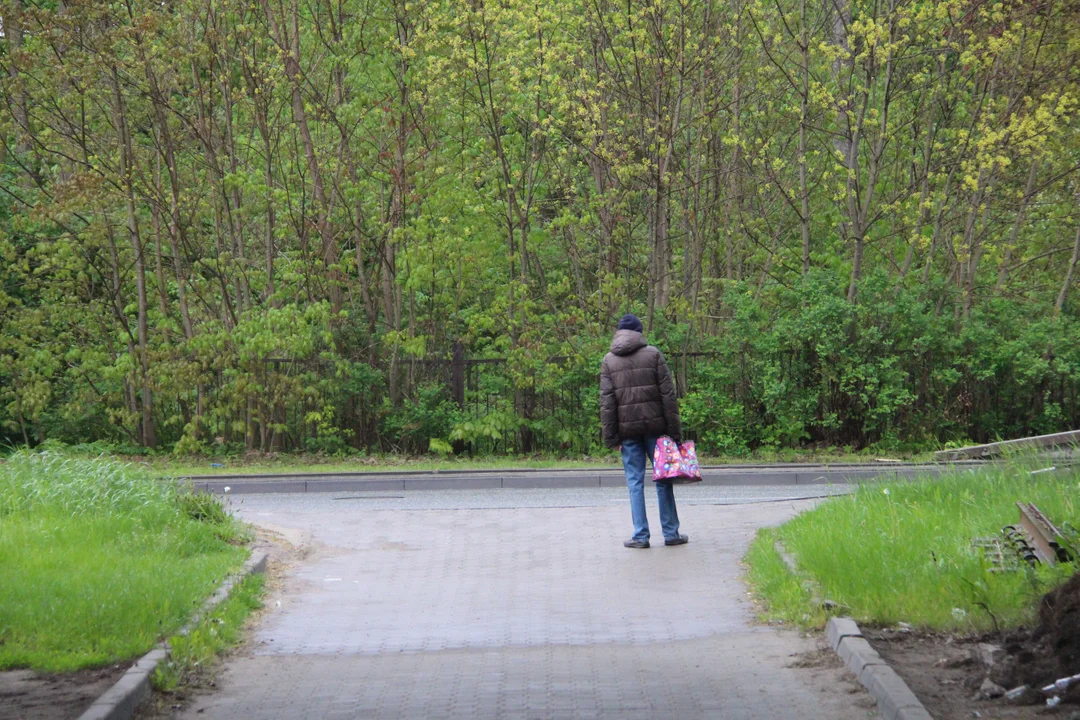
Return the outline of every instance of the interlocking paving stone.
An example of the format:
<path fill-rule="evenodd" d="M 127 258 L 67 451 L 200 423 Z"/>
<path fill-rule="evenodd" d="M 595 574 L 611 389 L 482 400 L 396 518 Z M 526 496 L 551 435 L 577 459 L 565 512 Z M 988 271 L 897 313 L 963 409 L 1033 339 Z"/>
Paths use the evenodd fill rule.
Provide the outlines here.
<path fill-rule="evenodd" d="M 221 680 L 225 690 L 198 703 L 190 717 L 313 718 L 612 718 L 785 718 L 797 711 L 800 718 L 866 718 L 869 713 L 854 703 L 850 685 L 830 690 L 825 684 L 838 673 L 789 668 L 790 653 L 803 647 L 798 639 L 785 633 L 733 633 L 723 637 L 639 646 L 616 645 L 560 646 L 367 655 L 327 656 L 323 655 L 257 656 L 234 661 Z"/>
<path fill-rule="evenodd" d="M 439 510 L 374 509 L 368 504 L 307 497 L 292 510 L 277 497 L 245 498 L 239 512 L 249 520 L 311 534 L 310 556 L 293 568 L 282 589 L 268 598 L 269 609 L 244 652 L 228 661 L 216 692 L 200 699 L 182 715 L 186 718 L 510 718 L 526 720 L 554 718 L 777 718 L 782 717 L 854 719 L 877 716 L 858 682 L 835 667 L 793 667 L 794 655 L 819 647 L 816 640 L 755 624 L 738 563 L 757 527 L 781 522 L 814 501 L 732 506 L 683 503 L 679 511 L 690 545 L 664 548 L 652 492 L 648 499 L 655 544 L 650 550 L 627 550 L 620 544 L 630 533 L 629 507 L 602 493 L 592 495 L 593 506 L 467 509 L 472 501 L 447 499 Z M 703 493 L 677 488 L 678 498 Z"/>

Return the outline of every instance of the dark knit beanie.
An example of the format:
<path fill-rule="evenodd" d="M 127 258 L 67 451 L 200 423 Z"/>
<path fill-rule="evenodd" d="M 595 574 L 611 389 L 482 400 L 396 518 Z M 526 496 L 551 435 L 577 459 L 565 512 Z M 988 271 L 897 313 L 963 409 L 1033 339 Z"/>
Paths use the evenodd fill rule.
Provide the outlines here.
<path fill-rule="evenodd" d="M 630 330 L 639 332 L 643 332 L 643 326 L 640 320 L 635 315 L 628 313 L 621 318 L 617 326 L 617 330 Z"/>

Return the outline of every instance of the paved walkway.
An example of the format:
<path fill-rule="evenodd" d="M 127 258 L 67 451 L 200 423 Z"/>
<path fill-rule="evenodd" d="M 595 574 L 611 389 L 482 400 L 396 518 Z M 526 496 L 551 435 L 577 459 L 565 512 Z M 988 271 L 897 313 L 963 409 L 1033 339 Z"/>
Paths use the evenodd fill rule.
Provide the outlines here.
<path fill-rule="evenodd" d="M 872 701 L 824 654 L 817 663 L 798 662 L 817 645 L 792 632 L 754 626 L 738 563 L 756 527 L 783 521 L 811 501 L 729 506 L 684 503 L 679 508 L 690 545 L 631 552 L 620 545 L 630 531 L 628 506 L 613 495 L 591 507 L 450 509 L 442 499 L 437 510 L 373 509 L 363 503 L 309 495 L 291 502 L 287 496 L 245 497 L 240 514 L 304 542 L 311 553 L 291 571 L 245 651 L 229 661 L 215 694 L 203 697 L 181 716 L 188 718 L 520 718 L 524 720 L 556 718 L 801 718 L 873 718 Z M 651 518 L 656 522 L 655 500 L 650 499 Z M 688 500 L 698 488 L 682 493 Z"/>

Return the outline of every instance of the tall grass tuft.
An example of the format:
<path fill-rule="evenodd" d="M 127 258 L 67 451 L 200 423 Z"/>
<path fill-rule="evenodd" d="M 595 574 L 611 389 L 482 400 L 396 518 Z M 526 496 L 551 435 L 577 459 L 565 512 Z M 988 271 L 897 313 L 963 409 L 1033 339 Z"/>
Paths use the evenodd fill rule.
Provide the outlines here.
<path fill-rule="evenodd" d="M 824 616 L 809 604 L 809 595 L 799 591 L 799 579 L 816 579 L 826 597 L 847 606 L 857 620 L 888 625 L 901 621 L 928 628 L 968 631 L 1010 627 L 1033 621 L 1039 597 L 1067 578 L 1077 568 L 1070 564 L 998 573 L 971 540 L 998 534 L 1003 526 L 1018 522 L 1017 501 L 1033 502 L 1057 524 L 1080 525 L 1080 468 L 1032 474 L 1032 467 L 1017 459 L 1007 465 L 908 482 L 864 484 L 852 495 L 835 498 L 758 538 L 748 556 L 750 581 L 769 607 L 769 615 L 805 624 L 819 624 Z M 773 537 L 780 539 L 797 560 L 801 578 L 791 578 L 785 566 L 771 561 Z"/>
<path fill-rule="evenodd" d="M 13 455 L 0 468 L 0 517 L 48 512 L 72 516 L 79 515 L 142 516 L 159 513 L 167 515 L 176 511 L 177 488 L 173 483 L 155 481 L 151 475 L 137 466 L 101 460 L 82 459 L 53 454 L 38 454 L 23 451 Z"/>
<path fill-rule="evenodd" d="M 67 671 L 123 660 L 143 653 L 183 623 L 229 571 L 241 562 L 247 551 L 237 545 L 246 532 L 211 499 L 189 496 L 170 482 L 156 479 L 140 468 L 104 460 L 76 459 L 53 454 L 18 453 L 0 465 L 0 668 L 27 667 L 42 671 Z"/>

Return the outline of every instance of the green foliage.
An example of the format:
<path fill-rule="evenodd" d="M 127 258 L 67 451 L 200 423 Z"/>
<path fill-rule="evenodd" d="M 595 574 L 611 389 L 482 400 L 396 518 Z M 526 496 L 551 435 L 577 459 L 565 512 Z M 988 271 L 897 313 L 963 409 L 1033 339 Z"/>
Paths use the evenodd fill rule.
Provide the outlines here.
<path fill-rule="evenodd" d="M 450 434 L 451 440 L 462 441 L 472 444 L 488 443 L 492 448 L 505 441 L 516 431 L 520 423 L 519 417 L 505 410 L 494 410 L 482 416 L 460 422 L 455 426 Z"/>
<path fill-rule="evenodd" d="M 449 456 L 453 451 L 453 446 L 445 441 L 438 438 L 430 438 L 429 443 L 429 450 L 443 457 Z"/>
<path fill-rule="evenodd" d="M 177 496 L 176 500 L 182 512 L 189 518 L 199 522 L 222 527 L 231 526 L 232 519 L 221 500 L 215 495 L 209 493 L 191 492 L 183 492 Z"/>
<path fill-rule="evenodd" d="M 599 3 L 578 1 L 255 3 L 221 0 L 210 16 L 198 1 L 9 5 L 4 16 L 0 166 L 0 445 L 39 446 L 47 442 L 184 456 L 295 451 L 337 456 L 360 450 L 420 453 L 453 436 L 475 453 L 595 453 L 599 448 L 595 375 L 615 319 L 630 309 L 644 317 L 650 339 L 679 364 L 688 428 L 708 451 L 739 455 L 823 445 L 898 450 L 1067 429 L 1080 425 L 1078 167 L 1080 21 L 1067 0 L 945 0 L 933 4 L 776 0 Z M 464 403 L 451 401 L 454 349 L 489 364 L 466 366 Z"/>
<path fill-rule="evenodd" d="M 418 388 L 416 396 L 396 410 L 386 406 L 382 427 L 386 437 L 397 438 L 403 449 L 424 448 L 430 438 L 445 438 L 451 435 L 451 431 L 459 416 L 458 406 L 448 398 L 446 388 L 436 385 L 431 385 Z"/>
<path fill-rule="evenodd" d="M 1018 307 L 1000 302 L 993 312 L 979 313 L 959 335 L 951 318 L 937 315 L 934 307 L 914 293 L 892 289 L 883 273 L 866 278 L 859 305 L 852 306 L 829 289 L 827 275 L 813 272 L 789 299 L 789 310 L 778 323 L 760 313 L 752 299 L 737 306 L 732 331 L 709 342 L 717 357 L 701 363 L 682 405 L 688 426 L 696 431 L 705 449 L 738 456 L 751 448 L 796 446 L 803 442 L 897 449 L 933 445 L 937 439 L 989 440 L 1051 431 L 1062 405 L 1047 401 L 1046 388 L 1076 383 L 1080 353 L 1065 337 L 1076 329 L 1072 322 L 1025 323 Z M 1045 361 L 1046 347 L 1060 348 L 1053 361 Z"/>
<path fill-rule="evenodd" d="M 731 385 L 725 376 L 720 363 L 709 363 L 704 372 L 698 379 L 700 389 L 691 392 L 682 398 L 681 405 L 682 420 L 688 429 L 692 428 L 703 448 L 724 456 L 741 457 L 750 453 L 748 440 L 752 435 L 752 429 L 745 423 L 744 408 L 722 390 Z"/>

